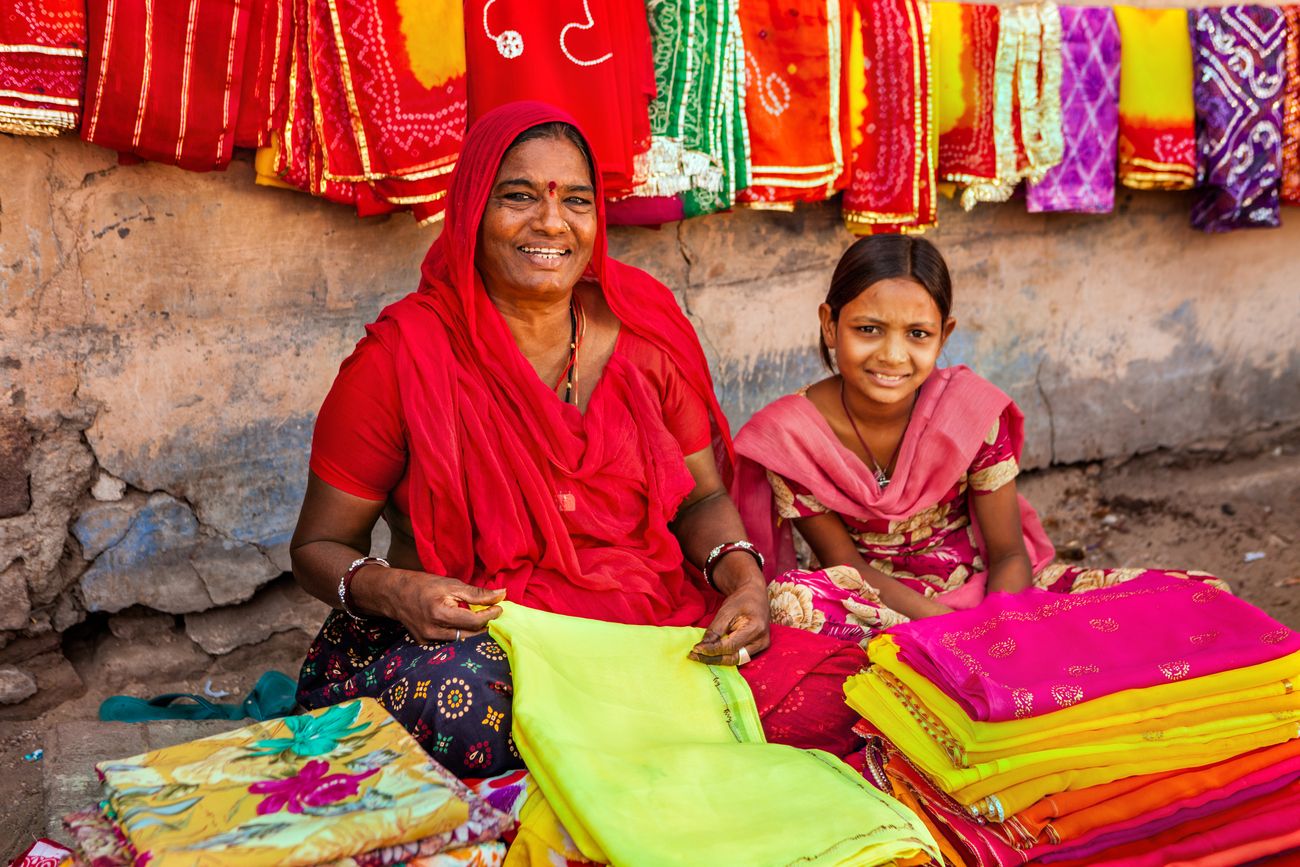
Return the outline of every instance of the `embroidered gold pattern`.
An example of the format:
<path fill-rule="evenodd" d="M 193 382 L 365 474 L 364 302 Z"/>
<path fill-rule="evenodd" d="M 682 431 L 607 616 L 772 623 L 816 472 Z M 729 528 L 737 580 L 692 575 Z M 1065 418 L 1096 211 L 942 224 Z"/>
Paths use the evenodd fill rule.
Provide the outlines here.
<path fill-rule="evenodd" d="M 1066 684 L 1051 686 L 1050 693 L 1053 699 L 1059 707 L 1063 708 L 1071 706 L 1078 703 L 1083 700 L 1083 692 L 1081 688 L 1075 685 Z"/>
<path fill-rule="evenodd" d="M 1187 676 L 1190 670 L 1190 666 L 1188 662 L 1184 660 L 1178 660 L 1170 662 L 1159 664 L 1158 668 L 1161 673 L 1167 680 L 1172 681 L 1180 680 Z"/>
<path fill-rule="evenodd" d="M 988 652 L 991 657 L 999 659 L 1005 658 L 1010 656 L 1016 651 L 1017 647 L 1016 641 L 1011 637 L 990 646 Z"/>

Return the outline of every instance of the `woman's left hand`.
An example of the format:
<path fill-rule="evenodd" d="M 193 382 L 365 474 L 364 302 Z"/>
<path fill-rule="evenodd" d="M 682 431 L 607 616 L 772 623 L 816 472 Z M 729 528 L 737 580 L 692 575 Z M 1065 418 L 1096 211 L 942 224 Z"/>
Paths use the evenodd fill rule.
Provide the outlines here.
<path fill-rule="evenodd" d="M 740 649 L 744 648 L 752 659 L 770 646 L 770 610 L 766 586 L 759 577 L 759 581 L 750 581 L 728 594 L 702 639 L 691 651 L 690 658 L 711 665 L 741 665 Z"/>

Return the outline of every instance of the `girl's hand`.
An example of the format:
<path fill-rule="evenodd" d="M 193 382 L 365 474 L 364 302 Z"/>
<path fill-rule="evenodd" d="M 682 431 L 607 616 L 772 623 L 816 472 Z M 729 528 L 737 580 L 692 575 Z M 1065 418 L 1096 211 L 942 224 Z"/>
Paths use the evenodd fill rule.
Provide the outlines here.
<path fill-rule="evenodd" d="M 953 613 L 954 609 L 934 599 L 926 597 L 918 593 L 918 600 L 908 607 L 913 608 L 915 613 L 907 615 L 913 620 L 921 619 Z"/>
<path fill-rule="evenodd" d="M 751 659 L 770 646 L 770 611 L 766 587 L 761 580 L 746 582 L 727 596 L 702 639 L 689 654 L 691 659 L 710 665 L 741 665 L 740 650 L 745 647 Z"/>
<path fill-rule="evenodd" d="M 353 578 L 352 595 L 360 609 L 401 622 L 415 640 L 423 643 L 458 639 L 481 633 L 489 621 L 499 616 L 502 610 L 496 605 L 505 598 L 506 590 L 477 587 L 453 578 L 417 571 L 387 568 L 377 564 L 361 568 Z M 479 611 L 469 610 L 470 605 L 491 606 Z"/>

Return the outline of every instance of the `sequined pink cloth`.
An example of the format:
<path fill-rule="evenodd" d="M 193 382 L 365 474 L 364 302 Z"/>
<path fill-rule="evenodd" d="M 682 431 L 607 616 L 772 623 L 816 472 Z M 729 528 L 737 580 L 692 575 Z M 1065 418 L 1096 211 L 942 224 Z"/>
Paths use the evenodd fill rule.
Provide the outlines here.
<path fill-rule="evenodd" d="M 1153 573 L 1113 587 L 1067 596 L 1032 589 L 1016 595 L 993 594 L 978 608 L 896 626 L 892 630 L 904 661 L 963 706 L 973 720 L 998 722 L 1038 715 L 1119 692 L 1256 665 L 1300 650 L 1300 634 L 1282 625 L 1257 608 L 1211 585 Z"/>

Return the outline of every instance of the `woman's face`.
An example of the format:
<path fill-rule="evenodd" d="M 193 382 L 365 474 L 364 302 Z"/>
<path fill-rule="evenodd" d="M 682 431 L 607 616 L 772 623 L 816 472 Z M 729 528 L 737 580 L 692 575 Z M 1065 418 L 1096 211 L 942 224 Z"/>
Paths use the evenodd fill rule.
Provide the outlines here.
<path fill-rule="evenodd" d="M 487 288 L 493 295 L 544 296 L 568 293 L 579 280 L 591 259 L 597 230 L 597 215 L 594 183 L 582 152 L 568 139 L 551 137 L 529 140 L 507 151 L 494 181 L 479 230 L 475 261 Z"/>
<path fill-rule="evenodd" d="M 838 320 L 831 320 L 829 305 L 821 305 L 823 335 L 828 345 L 835 350 L 837 365 L 847 386 L 876 405 L 890 405 L 909 400 L 934 369 L 943 345 L 955 325 L 951 317 L 945 322 L 936 303 L 924 287 L 912 279 L 894 278 L 880 281 L 870 286 L 840 310 Z"/>

